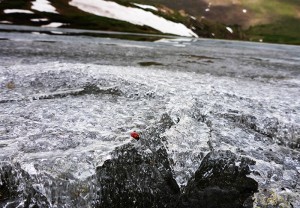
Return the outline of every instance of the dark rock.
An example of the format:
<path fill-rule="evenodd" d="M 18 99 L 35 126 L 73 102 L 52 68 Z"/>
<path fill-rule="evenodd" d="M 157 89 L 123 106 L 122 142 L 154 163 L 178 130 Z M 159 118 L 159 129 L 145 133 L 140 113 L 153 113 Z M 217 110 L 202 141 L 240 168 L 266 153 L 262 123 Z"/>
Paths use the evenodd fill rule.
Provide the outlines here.
<path fill-rule="evenodd" d="M 174 207 L 186 207 L 191 208 L 195 207 L 204 208 L 229 208 L 248 207 L 252 207 L 251 195 L 258 190 L 258 185 L 256 181 L 246 176 L 250 171 L 248 165 L 254 164 L 250 159 L 244 158 L 238 159 L 235 154 L 229 151 L 221 151 L 217 152 L 209 153 L 203 160 L 199 168 L 196 172 L 194 177 L 189 181 L 182 195 Z M 237 167 L 236 162 L 240 163 Z"/>
<path fill-rule="evenodd" d="M 7 208 L 21 207 L 28 208 L 26 207 L 39 208 L 46 208 L 51 206 L 47 201 L 46 197 L 41 194 L 34 189 L 30 184 L 31 180 L 29 174 L 20 168 L 19 165 L 14 166 L 6 165 L 1 167 L 0 168 L 0 207 L 4 207 L 6 205 Z M 17 206 L 21 204 L 21 206 Z"/>
<path fill-rule="evenodd" d="M 166 113 L 164 113 L 161 117 L 160 122 L 159 120 L 159 125 L 157 126 L 160 126 L 162 132 L 163 132 L 167 129 L 171 128 L 175 123 L 172 120 L 170 116 Z"/>
<path fill-rule="evenodd" d="M 115 152 L 114 159 L 106 161 L 103 166 L 97 168 L 97 176 L 101 189 L 99 194 L 100 196 L 99 203 L 95 206 L 100 207 L 119 207 L 167 207 L 171 201 L 176 199 L 180 194 L 180 190 L 172 175 L 165 149 L 159 149 L 155 152 L 150 151 L 142 155 L 132 145 L 127 145 L 116 150 Z"/>
<path fill-rule="evenodd" d="M 102 166 L 97 168 L 97 177 L 100 188 L 98 201 L 95 207 L 107 207 L 111 208 L 116 207 L 166 207 L 173 201 L 180 196 L 180 190 L 178 185 L 173 177 L 172 171 L 170 167 L 166 150 L 162 144 L 161 139 L 159 135 L 174 124 L 168 114 L 164 114 L 156 126 L 150 127 L 143 132 L 141 138 L 138 142 L 140 143 L 141 147 L 134 147 L 133 145 L 129 144 L 116 149 L 113 154 L 113 159 L 106 161 Z"/>
<path fill-rule="evenodd" d="M 164 64 L 152 61 L 148 61 L 150 62 L 139 62 L 138 64 L 141 66 L 161 66 Z"/>
<path fill-rule="evenodd" d="M 116 149 L 112 156 L 113 159 L 106 161 L 103 166 L 97 168 L 97 181 L 99 188 L 98 194 L 99 198 L 95 204 L 96 207 L 163 207 L 191 208 L 195 207 L 218 208 L 252 207 L 253 203 L 251 197 L 257 190 L 258 186 L 257 182 L 247 176 L 250 172 L 249 165 L 254 165 L 255 162 L 247 158 L 238 158 L 236 155 L 229 151 L 212 152 L 205 157 L 195 175 L 189 182 L 186 188 L 181 193 L 178 185 L 174 179 L 170 166 L 166 150 L 162 144 L 161 139 L 159 135 L 175 124 L 168 115 L 164 114 L 161 119 L 155 127 L 151 127 L 143 132 L 140 141 L 139 139 L 140 146 L 136 146 L 129 144 Z"/>
<path fill-rule="evenodd" d="M 84 88 L 80 93 L 79 91 L 79 95 L 92 94 L 106 94 L 115 95 L 119 96 L 122 95 L 122 91 L 116 87 L 100 88 L 96 85 L 92 84 L 89 84 L 84 87 Z"/>
<path fill-rule="evenodd" d="M 100 88 L 96 85 L 91 84 L 87 84 L 83 89 L 76 89 L 64 91 L 56 92 L 49 94 L 43 95 L 38 97 L 34 97 L 31 99 L 35 100 L 52 99 L 63 98 L 69 96 L 79 96 L 88 95 L 95 94 L 93 95 L 103 94 L 107 94 L 115 96 L 120 96 L 122 93 L 123 92 L 116 87 Z"/>

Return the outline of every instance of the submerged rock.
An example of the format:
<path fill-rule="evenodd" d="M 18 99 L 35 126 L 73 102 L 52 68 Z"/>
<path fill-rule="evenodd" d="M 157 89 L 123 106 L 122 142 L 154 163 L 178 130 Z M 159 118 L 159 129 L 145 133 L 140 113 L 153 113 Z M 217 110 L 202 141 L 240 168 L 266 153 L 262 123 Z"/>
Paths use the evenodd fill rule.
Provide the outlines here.
<path fill-rule="evenodd" d="M 14 208 L 15 207 L 25 207 L 42 208 L 46 208 L 50 207 L 50 205 L 45 196 L 44 196 L 39 192 L 34 189 L 31 185 L 32 183 L 29 174 L 16 165 L 16 168 L 9 165 L 4 166 L 0 167 L 0 207 Z"/>
<path fill-rule="evenodd" d="M 155 128 L 151 127 L 144 132 L 140 141 L 135 144 L 130 144 L 117 148 L 114 152 L 111 160 L 107 160 L 103 165 L 97 168 L 97 183 L 100 188 L 98 193 L 99 199 L 97 200 L 96 207 L 174 207 L 182 208 L 205 207 L 211 208 L 218 207 L 232 208 L 239 207 L 253 207 L 252 195 L 258 190 L 258 182 L 246 176 L 250 174 L 249 165 L 255 165 L 255 162 L 247 158 L 240 158 L 230 151 L 224 151 L 212 152 L 205 156 L 194 176 L 188 183 L 186 187 L 181 190 L 175 180 L 173 171 L 170 165 L 167 152 L 160 136 L 167 129 L 174 125 L 168 114 L 164 114 Z"/>
<path fill-rule="evenodd" d="M 170 203 L 180 196 L 180 189 L 173 176 L 172 170 L 171 170 L 166 150 L 162 144 L 159 135 L 174 124 L 173 123 L 168 114 L 163 114 L 160 120 L 156 126 L 146 129 L 137 145 L 130 144 L 117 148 L 114 152 L 111 160 L 107 160 L 102 166 L 96 169 L 98 182 L 100 187 L 99 196 L 97 207 L 118 207 L 166 207 L 170 205 Z"/>
<path fill-rule="evenodd" d="M 177 203 L 174 207 L 187 207 L 191 208 L 196 207 L 215 208 L 220 207 L 225 208 L 252 207 L 253 202 L 252 202 L 251 198 L 258 188 L 258 183 L 254 180 L 246 176 L 246 175 L 250 173 L 248 165 L 252 164 L 254 163 L 250 159 L 244 158 L 239 159 L 236 155 L 229 151 L 211 152 L 204 158 L 199 168 L 196 172 L 194 177 L 189 181 L 182 195 Z"/>
<path fill-rule="evenodd" d="M 34 176 L 31 176 L 18 165 L 12 166 L 5 165 L 0 168 L 0 206 L 17 207 L 50 207 L 55 204 L 69 204 L 75 207 L 84 207 L 84 200 L 89 200 L 93 207 L 109 208 L 118 207 L 159 207 L 167 207 L 188 208 L 199 207 L 214 208 L 220 207 L 224 208 L 247 207 L 253 207 L 252 195 L 258 190 L 258 183 L 254 180 L 246 176 L 250 174 L 249 165 L 254 165 L 255 162 L 245 157 L 241 158 L 229 151 L 213 151 L 205 156 L 195 174 L 188 183 L 181 191 L 175 179 L 174 172 L 170 163 L 170 159 L 163 141 L 164 132 L 175 124 L 168 114 L 163 114 L 158 122 L 141 133 L 141 139 L 118 147 L 112 152 L 111 159 L 105 161 L 102 166 L 97 167 L 96 174 L 79 184 L 75 182 L 69 183 L 67 178 L 65 182 L 57 179 L 52 179 L 52 185 L 46 185 L 45 187 L 52 191 L 52 199 L 45 197 L 40 190 L 34 187 Z M 60 196 L 68 196 L 69 198 L 63 198 Z M 95 186 L 95 188 L 87 187 L 89 186 Z M 55 189 L 59 189 L 56 194 Z"/>
<path fill-rule="evenodd" d="M 252 197 L 258 188 L 258 182 L 246 176 L 250 173 L 248 165 L 254 165 L 253 161 L 247 158 L 239 158 L 230 151 L 222 151 L 209 153 L 203 160 L 195 175 L 181 192 L 172 174 L 165 149 L 161 148 L 154 153 L 150 151 L 140 154 L 138 150 L 132 145 L 120 148 L 115 152 L 114 159 L 106 161 L 103 166 L 97 168 L 97 174 L 98 182 L 100 187 L 99 196 L 97 207 L 166 207 L 189 208 L 197 207 L 216 208 L 220 207 L 225 208 L 252 207 L 253 203 Z"/>
<path fill-rule="evenodd" d="M 115 152 L 116 158 L 105 162 L 103 166 L 97 168 L 97 177 L 101 188 L 99 193 L 100 197 L 98 207 L 167 207 L 171 201 L 176 199 L 180 194 L 180 189 L 172 175 L 170 167 L 168 163 L 167 155 L 165 149 L 159 149 L 154 153 L 149 150 L 146 155 L 141 155 L 133 146 L 127 145 L 129 146 L 122 147 Z"/>

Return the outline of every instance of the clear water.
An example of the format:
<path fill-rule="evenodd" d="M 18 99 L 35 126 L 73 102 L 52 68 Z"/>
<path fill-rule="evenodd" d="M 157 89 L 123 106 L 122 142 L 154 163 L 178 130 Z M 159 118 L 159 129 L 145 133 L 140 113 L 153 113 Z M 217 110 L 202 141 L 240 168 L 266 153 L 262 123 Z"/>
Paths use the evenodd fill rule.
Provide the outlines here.
<path fill-rule="evenodd" d="M 33 187 L 47 197 L 53 207 L 89 207 L 97 189 L 93 184 L 95 168 L 111 157 L 114 148 L 132 142 L 137 148 L 141 148 L 140 144 L 130 138 L 130 133 L 134 130 L 142 133 L 147 128 L 156 124 L 164 113 L 168 114 L 176 124 L 161 135 L 168 153 L 176 181 L 183 187 L 199 166 L 202 158 L 211 150 L 230 150 L 239 155 L 248 157 L 256 161 L 251 177 L 258 181 L 260 190 L 256 197 L 258 202 L 264 195 L 264 188 L 278 196 L 276 203 L 292 203 L 295 207 L 299 207 L 300 188 L 299 184 L 300 168 L 300 58 L 300 47 L 200 39 L 185 39 L 163 40 L 156 42 L 137 42 L 104 38 L 73 37 L 20 33 L 8 33 L 2 32 L 0 46 L 1 61 L 0 72 L 0 166 L 6 164 L 19 165 L 33 177 Z M 103 93 L 92 93 L 76 94 L 91 85 L 97 86 Z M 73 190 L 79 191 L 80 199 L 74 202 L 74 198 L 79 196 Z"/>

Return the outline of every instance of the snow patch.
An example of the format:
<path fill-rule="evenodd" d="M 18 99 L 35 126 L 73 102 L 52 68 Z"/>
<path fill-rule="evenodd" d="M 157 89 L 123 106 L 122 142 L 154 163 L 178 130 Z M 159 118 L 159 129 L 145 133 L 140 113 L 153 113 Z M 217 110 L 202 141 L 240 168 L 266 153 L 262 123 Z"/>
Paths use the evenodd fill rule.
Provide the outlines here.
<path fill-rule="evenodd" d="M 232 28 L 228 27 L 225 28 L 231 33 L 233 33 L 233 32 Z"/>
<path fill-rule="evenodd" d="M 150 5 L 146 5 L 142 4 L 134 3 L 134 5 L 143 9 L 148 9 L 156 11 L 157 11 L 159 10 L 155 7 Z"/>
<path fill-rule="evenodd" d="M 12 24 L 12 22 L 8 21 L 0 21 L 1 24 Z"/>
<path fill-rule="evenodd" d="M 40 26 L 43 27 L 50 27 L 54 28 L 63 26 L 64 24 L 65 23 L 53 22 L 51 23 L 46 25 Z"/>
<path fill-rule="evenodd" d="M 48 0 L 34 0 L 36 1 L 32 2 L 32 6 L 31 9 L 36 10 L 42 12 L 54 13 L 58 13 L 55 8 L 55 7 L 52 6 Z"/>
<path fill-rule="evenodd" d="M 110 18 L 129 22 L 136 25 L 141 25 L 141 26 L 145 25 L 153 28 L 164 33 L 167 33 L 182 36 L 195 37 L 199 37 L 193 31 L 189 29 L 184 25 L 180 23 L 171 22 L 148 11 L 136 8 L 126 7 L 113 2 L 101 0 L 96 1 L 92 0 L 71 0 L 69 4 L 89 13 Z"/>
<path fill-rule="evenodd" d="M 34 18 L 30 20 L 33 22 L 39 22 L 48 21 L 48 19 L 46 18 L 39 18 L 41 19 L 37 18 Z"/>
<path fill-rule="evenodd" d="M 5 14 L 16 13 L 22 13 L 31 14 L 35 14 L 33 12 L 29 10 L 17 9 L 5 9 L 4 12 Z"/>

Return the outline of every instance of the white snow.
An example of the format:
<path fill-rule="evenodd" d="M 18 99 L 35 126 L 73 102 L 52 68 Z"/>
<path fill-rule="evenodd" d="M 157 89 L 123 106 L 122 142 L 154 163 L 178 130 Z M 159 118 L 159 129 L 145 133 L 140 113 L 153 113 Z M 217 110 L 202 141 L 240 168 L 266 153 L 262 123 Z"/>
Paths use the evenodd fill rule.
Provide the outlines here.
<path fill-rule="evenodd" d="M 51 23 L 46 25 L 40 26 L 43 27 L 54 27 L 52 28 L 60 27 L 65 24 L 57 22 L 53 22 Z"/>
<path fill-rule="evenodd" d="M 198 37 L 193 31 L 189 29 L 184 25 L 180 23 L 171 22 L 148 11 L 136 8 L 126 7 L 113 2 L 101 0 L 93 1 L 95 0 L 71 0 L 69 4 L 89 13 L 110 18 L 129 22 L 136 25 L 145 25 L 153 28 L 162 32 L 181 36 Z"/>
<path fill-rule="evenodd" d="M 146 5 L 142 4 L 134 3 L 134 5 L 143 9 L 148 9 L 156 11 L 157 11 L 159 10 L 155 7 L 150 5 Z"/>
<path fill-rule="evenodd" d="M 33 12 L 29 10 L 17 9 L 5 9 L 4 12 L 5 14 L 16 13 L 20 13 L 33 14 Z"/>
<path fill-rule="evenodd" d="M 12 22 L 8 21 L 0 21 L 1 24 L 12 24 Z"/>
<path fill-rule="evenodd" d="M 55 8 L 55 7 L 52 6 L 48 0 L 34 0 L 36 1 L 32 2 L 32 6 L 31 9 L 36 10 L 42 12 L 54 13 L 58 13 Z"/>
<path fill-rule="evenodd" d="M 30 20 L 33 22 L 39 22 L 48 21 L 48 19 L 46 18 L 34 18 Z"/>
<path fill-rule="evenodd" d="M 211 4 L 210 2 L 208 6 L 205 10 L 205 12 L 209 12 L 210 10 Z"/>
<path fill-rule="evenodd" d="M 231 33 L 233 33 L 233 32 L 232 28 L 228 27 L 225 28 Z"/>

